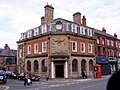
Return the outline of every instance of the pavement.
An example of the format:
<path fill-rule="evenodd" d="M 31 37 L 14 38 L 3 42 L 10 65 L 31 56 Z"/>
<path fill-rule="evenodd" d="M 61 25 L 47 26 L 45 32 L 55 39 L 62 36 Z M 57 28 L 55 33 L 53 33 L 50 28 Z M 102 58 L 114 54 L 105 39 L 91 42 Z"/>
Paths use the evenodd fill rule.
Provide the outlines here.
<path fill-rule="evenodd" d="M 90 81 L 97 80 L 110 79 L 108 78 L 112 75 L 104 75 L 100 78 L 92 78 L 94 77 L 83 79 L 78 78 L 76 79 L 66 79 L 62 78 L 58 79 L 60 78 L 54 79 L 50 79 L 47 81 L 45 79 L 41 79 L 40 82 L 49 82 L 49 83 L 52 82 L 70 82 L 77 81 L 81 82 Z"/>

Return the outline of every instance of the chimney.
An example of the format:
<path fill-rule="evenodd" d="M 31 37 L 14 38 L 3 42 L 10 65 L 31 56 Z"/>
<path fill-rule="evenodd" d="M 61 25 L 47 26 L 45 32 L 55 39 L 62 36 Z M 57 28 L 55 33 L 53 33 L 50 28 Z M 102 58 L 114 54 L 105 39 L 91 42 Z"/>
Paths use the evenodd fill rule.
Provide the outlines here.
<path fill-rule="evenodd" d="M 114 32 L 114 37 L 117 38 L 116 32 L 115 34 Z"/>
<path fill-rule="evenodd" d="M 77 12 L 73 14 L 73 21 L 79 25 L 81 24 L 81 13 L 79 12 Z"/>
<path fill-rule="evenodd" d="M 104 27 L 102 28 L 102 32 L 106 33 L 106 31 Z"/>
<path fill-rule="evenodd" d="M 48 5 L 48 4 L 44 7 L 45 9 L 45 23 L 51 22 L 52 21 L 54 16 L 53 17 L 54 9 L 52 6 L 53 5 Z"/>
<path fill-rule="evenodd" d="M 41 17 L 41 25 L 44 24 L 45 24 L 45 17 L 43 17 L 45 16 Z"/>
<path fill-rule="evenodd" d="M 83 16 L 82 21 L 82 25 L 86 26 L 86 20 L 85 16 Z"/>
<path fill-rule="evenodd" d="M 8 44 L 5 44 L 4 49 L 6 50 L 10 50 L 10 46 L 9 48 Z"/>

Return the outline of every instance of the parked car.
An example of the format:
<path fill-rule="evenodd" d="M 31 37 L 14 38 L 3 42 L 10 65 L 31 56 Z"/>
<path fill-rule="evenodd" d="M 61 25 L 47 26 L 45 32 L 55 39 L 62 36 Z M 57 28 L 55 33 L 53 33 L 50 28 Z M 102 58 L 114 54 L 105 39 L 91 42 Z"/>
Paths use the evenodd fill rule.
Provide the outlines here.
<path fill-rule="evenodd" d="M 32 73 L 30 73 L 29 76 L 31 76 L 32 81 L 39 81 L 40 80 L 40 76 Z"/>
<path fill-rule="evenodd" d="M 5 84 L 7 81 L 7 79 L 6 72 L 2 70 L 0 70 L 0 82 L 1 82 Z"/>
<path fill-rule="evenodd" d="M 24 80 L 24 73 L 22 73 L 18 75 L 18 79 L 20 80 Z"/>
<path fill-rule="evenodd" d="M 28 73 L 29 77 L 32 81 L 39 81 L 40 80 L 40 76 L 32 73 Z M 18 74 L 18 79 L 20 80 L 24 80 L 24 74 L 22 72 L 19 76 Z"/>
<path fill-rule="evenodd" d="M 19 74 L 19 73 L 12 71 L 6 71 L 7 78 L 13 79 L 17 79 Z"/>

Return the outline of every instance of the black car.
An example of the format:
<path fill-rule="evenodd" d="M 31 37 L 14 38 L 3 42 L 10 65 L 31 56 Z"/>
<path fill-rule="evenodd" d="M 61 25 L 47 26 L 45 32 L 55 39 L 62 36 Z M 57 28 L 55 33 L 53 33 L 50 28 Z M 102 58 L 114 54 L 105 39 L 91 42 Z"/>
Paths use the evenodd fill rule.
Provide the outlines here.
<path fill-rule="evenodd" d="M 7 78 L 13 79 L 17 79 L 19 74 L 13 71 L 6 71 Z"/>
<path fill-rule="evenodd" d="M 0 70 L 0 82 L 1 82 L 5 84 L 7 81 L 7 79 L 6 72 L 2 70 Z"/>

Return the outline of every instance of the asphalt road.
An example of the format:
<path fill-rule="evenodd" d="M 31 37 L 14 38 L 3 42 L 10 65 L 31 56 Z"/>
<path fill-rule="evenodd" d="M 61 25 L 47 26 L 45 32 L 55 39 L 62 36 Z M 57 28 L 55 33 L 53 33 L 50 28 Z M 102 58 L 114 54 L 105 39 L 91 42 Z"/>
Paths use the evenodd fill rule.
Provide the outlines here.
<path fill-rule="evenodd" d="M 45 81 L 46 80 L 42 81 L 33 82 L 33 84 L 31 85 L 24 86 L 24 82 L 19 80 L 9 79 L 8 80 L 7 84 L 3 85 L 5 84 L 0 85 L 0 90 L 106 90 L 106 86 L 107 84 L 108 78 L 103 78 L 105 79 L 84 79 L 68 80 L 61 80 L 53 81 L 55 80 Z"/>

